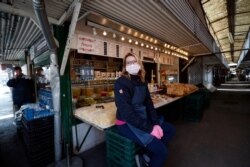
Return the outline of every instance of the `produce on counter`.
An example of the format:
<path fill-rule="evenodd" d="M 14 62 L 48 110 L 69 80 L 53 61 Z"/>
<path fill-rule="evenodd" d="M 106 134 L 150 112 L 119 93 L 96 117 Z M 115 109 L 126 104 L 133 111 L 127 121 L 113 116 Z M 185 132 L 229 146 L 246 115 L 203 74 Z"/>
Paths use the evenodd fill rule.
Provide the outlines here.
<path fill-rule="evenodd" d="M 87 106 L 89 106 L 97 103 L 96 102 L 94 99 L 95 98 L 90 97 L 80 96 L 77 101 L 76 106 L 77 108 Z"/>

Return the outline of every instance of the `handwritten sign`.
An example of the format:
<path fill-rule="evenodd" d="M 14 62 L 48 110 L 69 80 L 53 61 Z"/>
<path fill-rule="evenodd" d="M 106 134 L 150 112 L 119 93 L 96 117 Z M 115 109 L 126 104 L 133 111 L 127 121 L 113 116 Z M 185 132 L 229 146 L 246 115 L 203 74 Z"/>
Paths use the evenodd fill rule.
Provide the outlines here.
<path fill-rule="evenodd" d="M 77 47 L 78 53 L 84 53 L 91 54 L 95 54 L 96 50 L 95 52 L 96 39 L 89 37 L 81 35 L 78 35 Z"/>

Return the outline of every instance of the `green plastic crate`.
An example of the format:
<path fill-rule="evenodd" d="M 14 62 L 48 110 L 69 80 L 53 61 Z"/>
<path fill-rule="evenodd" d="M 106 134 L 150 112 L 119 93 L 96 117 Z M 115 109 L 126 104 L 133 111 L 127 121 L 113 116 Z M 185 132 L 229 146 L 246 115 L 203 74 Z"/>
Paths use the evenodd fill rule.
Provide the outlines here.
<path fill-rule="evenodd" d="M 183 113 L 184 119 L 191 121 L 199 121 L 201 119 L 203 110 L 204 108 L 204 96 L 200 94 L 194 94 L 190 95 L 185 98 L 185 102 L 184 111 Z"/>
<path fill-rule="evenodd" d="M 141 147 L 136 144 L 132 141 L 127 138 L 122 136 L 119 134 L 118 134 L 116 126 L 106 130 L 106 138 L 107 154 L 107 158 L 108 166 L 111 167 L 135 167 L 136 165 L 135 160 L 135 156 L 141 149 Z"/>
<path fill-rule="evenodd" d="M 204 103 L 205 107 L 209 107 L 210 104 L 211 94 L 207 89 L 202 89 L 202 93 L 203 92 L 205 97 L 204 98 L 205 103 L 204 101 Z"/>

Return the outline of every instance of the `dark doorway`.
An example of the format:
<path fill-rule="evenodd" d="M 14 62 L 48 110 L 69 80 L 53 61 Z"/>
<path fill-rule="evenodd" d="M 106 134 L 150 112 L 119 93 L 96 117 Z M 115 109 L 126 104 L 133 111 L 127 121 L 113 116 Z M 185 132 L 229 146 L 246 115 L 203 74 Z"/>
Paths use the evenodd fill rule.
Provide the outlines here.
<path fill-rule="evenodd" d="M 145 79 L 147 82 L 151 82 L 152 76 L 151 77 L 153 71 L 154 77 L 154 83 L 158 82 L 157 81 L 157 74 L 156 69 L 157 71 L 157 65 L 156 63 L 144 62 L 143 63 L 144 67 L 146 72 Z"/>

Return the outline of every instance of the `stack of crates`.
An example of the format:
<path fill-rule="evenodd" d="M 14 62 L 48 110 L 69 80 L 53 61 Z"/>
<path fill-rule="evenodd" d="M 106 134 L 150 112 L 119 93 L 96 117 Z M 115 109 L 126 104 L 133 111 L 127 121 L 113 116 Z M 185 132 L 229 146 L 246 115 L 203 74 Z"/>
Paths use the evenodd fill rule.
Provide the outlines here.
<path fill-rule="evenodd" d="M 200 120 L 202 117 L 204 106 L 204 96 L 201 94 L 194 94 L 196 93 L 189 95 L 186 97 L 185 98 L 184 112 L 183 113 L 184 119 L 191 121 L 200 121 Z"/>
<path fill-rule="evenodd" d="M 45 108 L 50 107 L 48 108 L 53 109 L 53 107 L 52 94 L 50 90 L 44 89 L 40 89 L 38 92 L 39 103 L 41 107 Z"/>
<path fill-rule="evenodd" d="M 46 166 L 54 162 L 54 115 L 50 115 L 41 117 L 35 119 L 31 119 L 27 120 L 27 116 L 23 115 L 22 119 L 23 135 L 24 144 L 26 148 L 26 152 L 31 166 L 37 167 L 41 167 Z"/>
<path fill-rule="evenodd" d="M 115 127 L 113 127 L 106 130 L 106 136 L 107 156 L 107 161 L 108 167 L 136 167 L 135 155 L 141 151 L 141 148 L 132 141 L 118 134 L 117 128 Z"/>

